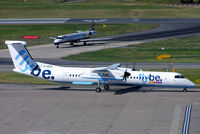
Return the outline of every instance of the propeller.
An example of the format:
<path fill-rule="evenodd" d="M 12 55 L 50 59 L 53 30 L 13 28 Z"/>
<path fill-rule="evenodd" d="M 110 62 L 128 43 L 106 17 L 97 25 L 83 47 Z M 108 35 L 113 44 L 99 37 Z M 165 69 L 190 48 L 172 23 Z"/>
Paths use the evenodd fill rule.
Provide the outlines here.
<path fill-rule="evenodd" d="M 123 80 L 127 81 L 127 78 L 132 74 L 128 72 L 126 67 L 126 71 L 125 71 L 123 76 Z"/>

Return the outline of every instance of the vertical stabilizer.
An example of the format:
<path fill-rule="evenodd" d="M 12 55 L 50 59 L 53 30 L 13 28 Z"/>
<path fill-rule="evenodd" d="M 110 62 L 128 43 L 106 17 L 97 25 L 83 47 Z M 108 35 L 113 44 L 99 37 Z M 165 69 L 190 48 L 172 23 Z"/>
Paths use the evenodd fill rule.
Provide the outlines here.
<path fill-rule="evenodd" d="M 89 31 L 95 30 L 95 22 L 92 22 L 91 26 L 90 27 Z"/>
<path fill-rule="evenodd" d="M 28 70 L 35 68 L 37 65 L 37 64 L 32 58 L 26 48 L 26 42 L 22 41 L 5 41 L 5 45 L 6 43 L 10 52 L 11 57 L 14 64 L 15 69 L 17 69 L 21 70 L 22 73 L 24 73 Z"/>

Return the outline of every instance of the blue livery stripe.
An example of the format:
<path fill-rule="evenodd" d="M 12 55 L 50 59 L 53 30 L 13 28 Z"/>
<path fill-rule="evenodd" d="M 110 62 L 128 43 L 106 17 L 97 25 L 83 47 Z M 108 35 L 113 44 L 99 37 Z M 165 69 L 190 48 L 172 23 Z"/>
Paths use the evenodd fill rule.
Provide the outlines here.
<path fill-rule="evenodd" d="M 114 80 L 123 80 L 123 77 L 122 79 L 110 78 L 103 78 L 91 77 L 84 77 L 82 78 L 89 79 L 97 79 L 101 81 Z"/>
<path fill-rule="evenodd" d="M 72 82 L 72 84 L 76 84 L 87 85 L 91 85 L 95 83 L 92 82 Z"/>

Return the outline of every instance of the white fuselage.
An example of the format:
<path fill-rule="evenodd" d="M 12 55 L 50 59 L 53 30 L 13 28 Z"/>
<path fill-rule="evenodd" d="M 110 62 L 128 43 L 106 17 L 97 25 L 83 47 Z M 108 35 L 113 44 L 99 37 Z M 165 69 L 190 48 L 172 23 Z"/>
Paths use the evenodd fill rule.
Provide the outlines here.
<path fill-rule="evenodd" d="M 65 35 L 61 35 L 57 37 L 54 41 L 54 44 L 57 45 L 61 43 L 67 42 L 71 42 L 74 43 L 74 42 L 76 43 L 81 41 L 79 40 L 88 39 L 95 36 L 97 33 L 96 31 L 92 30 L 90 31 L 78 31 L 80 32 Z"/>
<path fill-rule="evenodd" d="M 81 84 L 85 84 L 89 85 L 94 84 L 98 84 L 98 87 L 96 88 L 96 92 L 101 92 L 101 86 L 103 85 L 105 90 L 109 89 L 109 85 L 121 85 L 144 86 L 151 86 L 172 87 L 179 87 L 184 88 L 184 92 L 188 90 L 185 88 L 195 87 L 195 84 L 189 80 L 185 78 L 180 74 L 175 72 L 161 72 L 139 71 L 133 71 L 128 68 L 121 68 L 119 63 L 114 64 L 107 67 L 93 68 L 85 68 L 67 67 L 63 67 L 42 63 L 34 61 L 29 53 L 26 48 L 26 42 L 22 41 L 5 41 L 5 44 L 7 44 L 14 66 L 13 71 L 23 74 L 36 77 L 42 78 L 46 80 L 50 80 L 52 81 L 64 83 Z"/>
<path fill-rule="evenodd" d="M 140 71 L 133 71 L 130 69 L 123 68 L 119 68 L 114 70 L 109 70 L 108 72 L 98 73 L 93 72 L 94 68 L 81 68 L 63 67 L 47 64 L 37 62 L 38 66 L 39 65 L 38 69 L 32 70 L 28 70 L 27 72 L 23 72 L 23 74 L 42 78 L 47 80 L 51 80 L 57 82 L 65 83 L 80 84 L 88 84 L 86 85 L 98 84 L 99 82 L 103 84 L 114 85 L 123 85 L 142 86 L 171 87 L 175 87 L 186 88 L 195 87 L 195 84 L 189 80 L 185 78 L 183 78 L 181 74 L 173 72 L 162 72 Z M 125 81 L 123 78 L 124 72 L 125 70 L 129 72 L 131 74 Z M 15 72 L 22 73 L 21 70 L 15 69 L 14 70 Z"/>

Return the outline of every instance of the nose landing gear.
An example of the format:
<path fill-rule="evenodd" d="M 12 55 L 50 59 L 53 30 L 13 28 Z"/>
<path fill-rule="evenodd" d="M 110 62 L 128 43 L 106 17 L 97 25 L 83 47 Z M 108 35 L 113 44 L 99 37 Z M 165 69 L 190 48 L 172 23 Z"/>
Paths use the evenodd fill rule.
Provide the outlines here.
<path fill-rule="evenodd" d="M 184 87 L 183 92 L 187 92 L 187 88 L 185 88 Z"/>
<path fill-rule="evenodd" d="M 56 48 L 59 48 L 59 44 L 53 44 L 56 45 Z"/>

